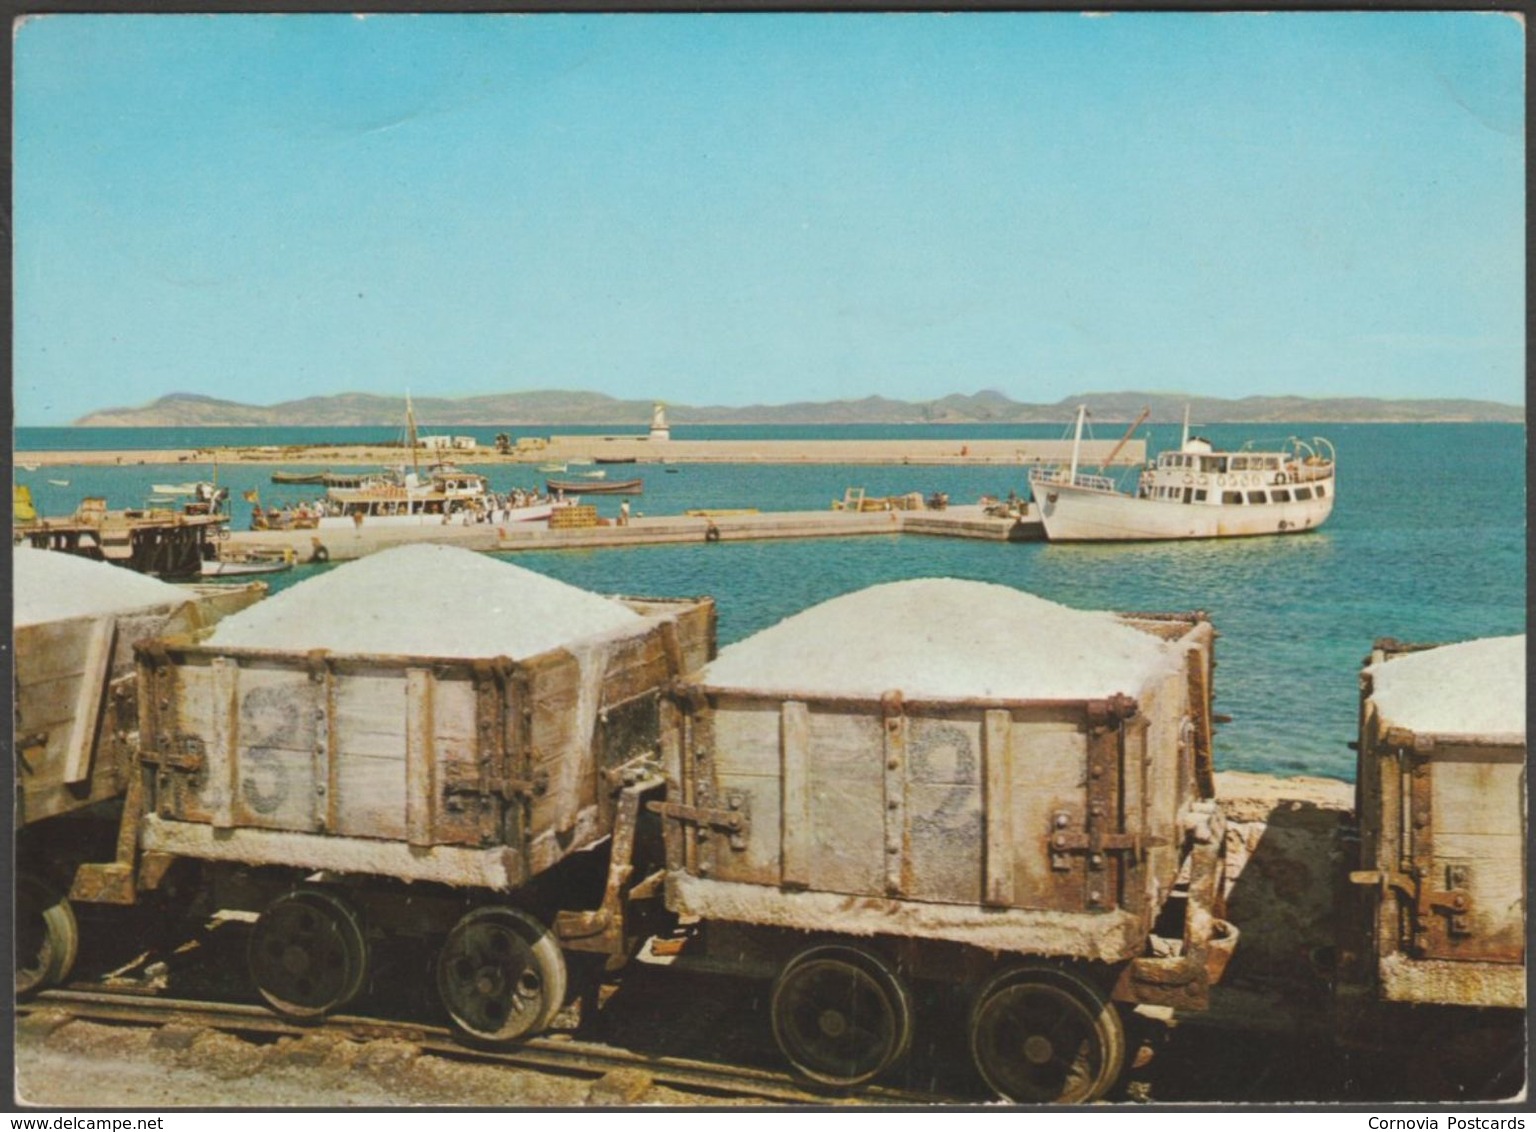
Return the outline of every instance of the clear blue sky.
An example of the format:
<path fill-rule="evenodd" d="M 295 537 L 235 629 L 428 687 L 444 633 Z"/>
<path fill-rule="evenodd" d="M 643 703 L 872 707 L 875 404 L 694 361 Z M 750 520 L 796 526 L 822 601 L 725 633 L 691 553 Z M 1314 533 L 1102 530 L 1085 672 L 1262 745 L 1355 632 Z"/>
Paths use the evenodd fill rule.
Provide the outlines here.
<path fill-rule="evenodd" d="M 1280 14 L 893 14 L 266 16 L 61 15 L 31 19 L 15 33 L 15 379 L 17 424 L 62 424 L 90 410 L 185 391 L 261 404 L 342 391 L 447 396 L 559 387 L 696 405 L 870 396 L 920 399 L 990 388 L 1029 402 L 1118 388 L 1213 394 L 1379 395 L 1524 401 L 1524 28 L 1499 14 Z"/>

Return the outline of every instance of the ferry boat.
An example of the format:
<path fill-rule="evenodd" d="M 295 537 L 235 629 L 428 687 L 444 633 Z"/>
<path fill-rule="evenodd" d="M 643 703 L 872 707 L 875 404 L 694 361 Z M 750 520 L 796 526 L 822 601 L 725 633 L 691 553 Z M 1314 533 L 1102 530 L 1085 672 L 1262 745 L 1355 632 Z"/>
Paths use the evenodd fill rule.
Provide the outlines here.
<path fill-rule="evenodd" d="M 549 518 L 557 508 L 575 504 L 577 499 L 534 495 L 519 506 L 496 506 L 483 475 L 440 464 L 424 476 L 414 471 L 403 474 L 397 482 L 374 481 L 355 488 L 329 487 L 318 524 L 320 529 L 348 529 L 357 527 L 438 525 L 455 523 L 536 521 Z"/>
<path fill-rule="evenodd" d="M 1032 469 L 1029 479 L 1047 539 L 1054 541 L 1131 541 L 1196 539 L 1296 533 L 1317 528 L 1330 516 L 1335 496 L 1335 452 L 1328 440 L 1291 438 L 1275 449 L 1218 451 L 1204 438 L 1190 436 L 1187 412 L 1179 450 L 1162 453 L 1140 472 L 1134 493 L 1123 491 L 1111 477 L 1080 472 L 1078 459 L 1086 408 L 1079 407 L 1070 466 Z"/>

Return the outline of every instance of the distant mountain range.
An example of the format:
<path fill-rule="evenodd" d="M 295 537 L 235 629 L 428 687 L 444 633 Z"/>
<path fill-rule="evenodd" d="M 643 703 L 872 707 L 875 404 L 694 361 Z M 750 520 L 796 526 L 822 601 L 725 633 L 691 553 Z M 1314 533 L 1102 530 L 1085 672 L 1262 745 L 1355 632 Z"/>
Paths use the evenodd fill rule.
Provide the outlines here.
<path fill-rule="evenodd" d="M 1231 399 L 1139 392 L 1090 393 L 1073 396 L 1051 404 L 1019 403 L 994 390 L 969 395 L 953 394 L 936 400 L 909 402 L 873 396 L 861 399 L 737 407 L 666 404 L 671 424 L 952 424 L 1065 423 L 1082 403 L 1098 421 L 1130 421 L 1144 408 L 1151 409 L 1151 422 L 1181 421 L 1186 405 L 1196 422 L 1523 422 L 1524 407 L 1476 400 L 1270 397 Z M 142 407 L 103 409 L 72 422 L 81 427 L 291 426 L 296 425 L 368 426 L 404 423 L 405 399 L 350 393 L 255 406 L 195 394 L 172 393 Z M 649 425 L 654 401 L 622 400 L 591 392 L 532 391 L 451 399 L 413 398 L 416 419 L 421 427 L 548 425 Z"/>

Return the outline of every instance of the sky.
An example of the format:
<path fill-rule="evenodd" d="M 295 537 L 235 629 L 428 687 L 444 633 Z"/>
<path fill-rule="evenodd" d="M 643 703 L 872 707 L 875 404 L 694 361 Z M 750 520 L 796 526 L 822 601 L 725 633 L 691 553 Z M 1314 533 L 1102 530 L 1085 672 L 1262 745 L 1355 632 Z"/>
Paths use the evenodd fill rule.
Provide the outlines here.
<path fill-rule="evenodd" d="M 1505 14 L 1402 13 L 1057 14 L 59 15 L 31 18 L 14 30 L 14 423 L 64 425 L 88 412 L 184 391 L 260 405 L 346 391 L 441 397 L 564 388 L 677 404 L 737 405 L 882 396 L 916 401 L 991 388 L 1031 403 L 1126 389 L 1209 395 L 1466 397 L 1524 404 L 1524 28 Z"/>

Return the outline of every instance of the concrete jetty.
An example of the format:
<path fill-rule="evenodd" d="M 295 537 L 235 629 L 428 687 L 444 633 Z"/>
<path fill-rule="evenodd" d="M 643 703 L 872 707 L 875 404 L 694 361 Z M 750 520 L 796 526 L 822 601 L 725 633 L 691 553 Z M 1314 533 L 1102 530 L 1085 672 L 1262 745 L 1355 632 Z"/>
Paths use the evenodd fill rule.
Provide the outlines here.
<path fill-rule="evenodd" d="M 300 562 L 311 561 L 320 547 L 328 561 L 343 561 L 411 542 L 445 543 L 486 552 L 606 548 L 681 543 L 701 544 L 768 539 L 844 537 L 909 534 L 1006 542 L 1039 540 L 1044 532 L 1031 504 L 1018 518 L 990 516 L 980 505 L 963 505 L 939 511 L 815 511 L 636 517 L 623 527 L 614 523 L 584 528 L 554 529 L 543 523 L 426 525 L 405 527 L 363 526 L 350 529 L 233 532 L 223 545 L 237 555 L 257 546 L 291 548 Z"/>
<path fill-rule="evenodd" d="M 509 464 L 566 464 L 584 462 L 654 464 L 921 465 L 941 466 L 1058 464 L 1070 460 L 1071 440 L 1003 439 L 917 439 L 651 440 L 645 436 L 559 435 L 547 437 L 519 437 L 510 452 L 486 447 L 429 452 L 420 448 L 416 458 L 424 464 L 442 456 L 464 467 Z M 26 462 L 41 466 L 194 464 L 328 466 L 371 465 L 392 466 L 410 462 L 410 451 L 396 445 L 239 446 L 216 449 L 25 451 Z M 1083 440 L 1080 460 L 1084 466 L 1099 466 L 1115 451 L 1116 440 Z M 1115 455 L 1113 467 L 1145 462 L 1146 441 L 1132 438 Z"/>

